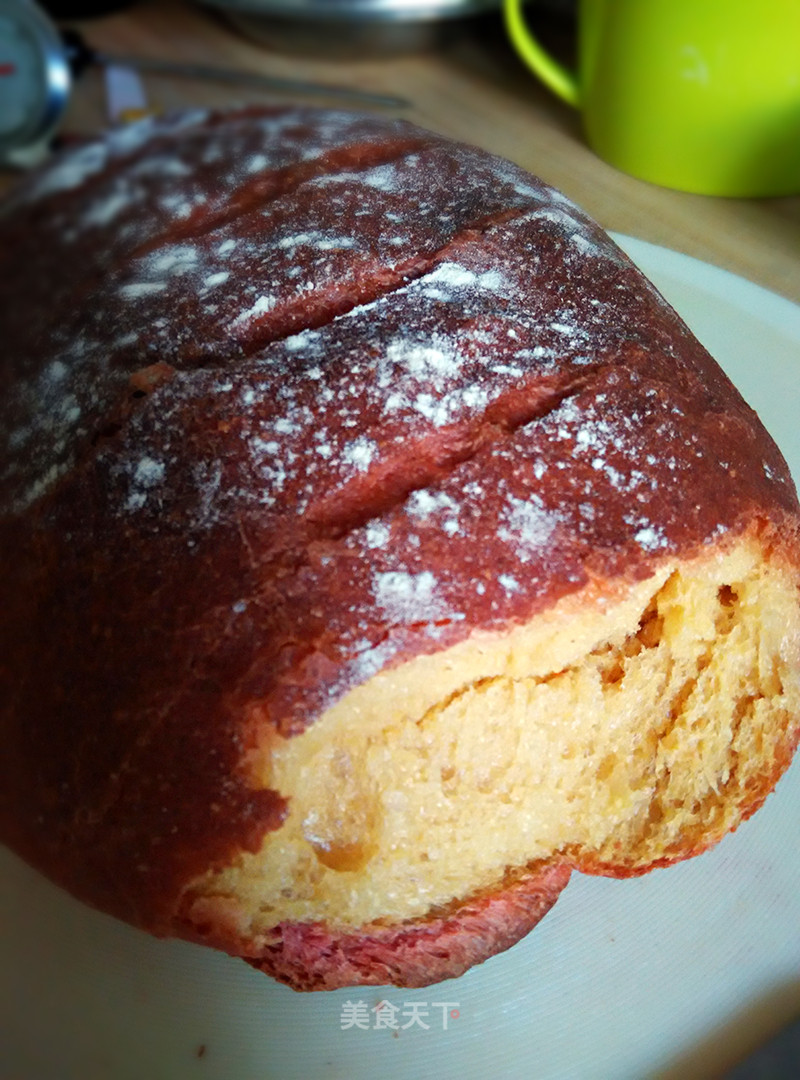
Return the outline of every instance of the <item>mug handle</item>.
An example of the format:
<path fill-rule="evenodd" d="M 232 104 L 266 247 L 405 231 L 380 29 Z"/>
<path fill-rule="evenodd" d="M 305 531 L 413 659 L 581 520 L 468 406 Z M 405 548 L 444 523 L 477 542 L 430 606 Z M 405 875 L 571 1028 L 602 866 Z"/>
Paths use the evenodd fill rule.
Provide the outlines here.
<path fill-rule="evenodd" d="M 580 107 L 580 96 L 577 76 L 551 57 L 541 46 L 531 33 L 525 22 L 522 12 L 523 0 L 503 0 L 503 11 L 506 28 L 512 43 L 522 59 L 533 72 L 550 90 L 574 107 Z"/>

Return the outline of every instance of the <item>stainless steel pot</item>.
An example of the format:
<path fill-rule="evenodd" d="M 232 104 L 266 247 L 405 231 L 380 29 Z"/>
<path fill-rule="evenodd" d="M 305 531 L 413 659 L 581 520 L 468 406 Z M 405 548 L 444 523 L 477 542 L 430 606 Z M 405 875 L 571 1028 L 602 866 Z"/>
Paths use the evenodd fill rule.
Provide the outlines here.
<path fill-rule="evenodd" d="M 280 50 L 322 55 L 367 56 L 419 50 L 438 43 L 459 20 L 499 9 L 500 0 L 202 0 L 206 4 L 221 12 L 247 35 Z"/>

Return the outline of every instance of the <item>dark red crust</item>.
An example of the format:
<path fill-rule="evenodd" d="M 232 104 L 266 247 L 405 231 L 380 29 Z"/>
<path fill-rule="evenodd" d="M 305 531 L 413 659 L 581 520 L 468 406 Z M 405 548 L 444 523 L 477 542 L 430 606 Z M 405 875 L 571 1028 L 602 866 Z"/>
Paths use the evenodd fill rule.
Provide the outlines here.
<path fill-rule="evenodd" d="M 530 618 L 588 583 L 643 578 L 664 556 L 687 555 L 755 526 L 796 555 L 798 502 L 784 461 L 753 413 L 671 309 L 597 226 L 558 193 L 506 162 L 399 122 L 305 110 L 270 110 L 168 119 L 114 136 L 56 164 L 0 207 L 0 302 L 4 362 L 0 369 L 0 561 L 10 569 L 0 608 L 0 836 L 24 857 L 84 899 L 157 933 L 174 933 L 181 895 L 196 876 L 258 846 L 286 813 L 284 795 L 253 788 L 245 763 L 253 743 L 300 732 L 348 689 L 382 667 Z"/>
<path fill-rule="evenodd" d="M 464 903 L 448 914 L 398 926 L 368 926 L 358 933 L 336 933 L 316 924 L 282 924 L 275 930 L 276 943 L 265 946 L 257 958 L 246 958 L 251 965 L 299 991 L 331 990 L 354 985 L 393 985 L 401 987 L 421 987 L 459 976 L 472 967 L 511 947 L 533 929 L 551 908 L 571 876 L 568 866 L 551 865 L 534 870 L 496 892 Z"/>

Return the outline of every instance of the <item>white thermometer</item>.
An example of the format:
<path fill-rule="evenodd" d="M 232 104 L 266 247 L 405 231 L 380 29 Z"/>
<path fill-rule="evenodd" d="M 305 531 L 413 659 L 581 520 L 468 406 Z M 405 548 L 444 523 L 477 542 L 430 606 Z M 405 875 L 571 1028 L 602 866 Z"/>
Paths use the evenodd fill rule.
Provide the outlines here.
<path fill-rule="evenodd" d="M 45 12 L 31 0 L 0 0 L 0 162 L 25 165 L 28 160 L 44 153 L 50 138 L 56 129 L 68 102 L 71 83 L 70 67 L 60 34 Z"/>

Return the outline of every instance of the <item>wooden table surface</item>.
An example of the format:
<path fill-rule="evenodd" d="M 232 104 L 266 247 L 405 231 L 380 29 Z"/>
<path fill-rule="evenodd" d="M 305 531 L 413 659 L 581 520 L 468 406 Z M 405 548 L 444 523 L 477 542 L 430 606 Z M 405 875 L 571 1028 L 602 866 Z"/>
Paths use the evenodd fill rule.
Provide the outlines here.
<path fill-rule="evenodd" d="M 95 48 L 161 58 L 196 61 L 389 93 L 409 100 L 408 108 L 382 110 L 506 156 L 563 190 L 606 227 L 668 247 L 728 269 L 800 303 L 800 197 L 752 200 L 714 198 L 672 191 L 634 179 L 601 162 L 583 142 L 579 116 L 541 87 L 519 62 L 505 39 L 499 14 L 461 23 L 437 48 L 401 56 L 351 59 L 289 55 L 244 37 L 213 11 L 184 0 L 135 3 L 116 14 L 74 23 Z M 202 81 L 147 75 L 143 78 L 151 106 L 167 108 L 190 104 L 217 105 L 244 101 L 285 101 L 287 97 Z M 97 132 L 107 123 L 104 83 L 99 69 L 89 69 L 78 79 L 64 126 L 67 133 Z M 319 96 L 301 99 L 311 104 L 335 104 Z"/>

